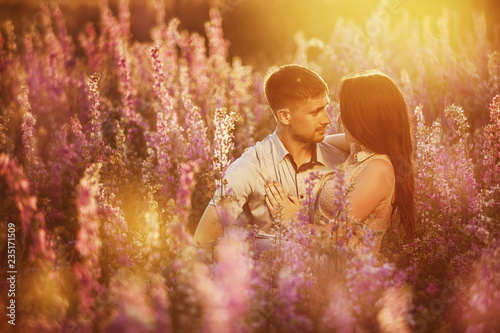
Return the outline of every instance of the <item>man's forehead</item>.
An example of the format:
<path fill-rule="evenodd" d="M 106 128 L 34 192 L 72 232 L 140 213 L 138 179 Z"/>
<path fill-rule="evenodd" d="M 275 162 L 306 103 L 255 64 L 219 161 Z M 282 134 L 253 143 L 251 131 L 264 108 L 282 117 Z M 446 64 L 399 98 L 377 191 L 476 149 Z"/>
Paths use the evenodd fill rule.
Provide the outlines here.
<path fill-rule="evenodd" d="M 327 93 L 326 95 L 319 96 L 312 98 L 310 98 L 306 101 L 308 102 L 319 106 L 324 105 L 326 105 L 330 103 L 330 99 Z"/>
<path fill-rule="evenodd" d="M 301 108 L 301 109 L 305 107 L 306 109 L 322 107 L 327 105 L 330 104 L 330 99 L 327 93 L 324 93 L 326 94 L 306 99 L 300 100 L 294 102 L 289 104 L 289 108 L 292 109 Z"/>

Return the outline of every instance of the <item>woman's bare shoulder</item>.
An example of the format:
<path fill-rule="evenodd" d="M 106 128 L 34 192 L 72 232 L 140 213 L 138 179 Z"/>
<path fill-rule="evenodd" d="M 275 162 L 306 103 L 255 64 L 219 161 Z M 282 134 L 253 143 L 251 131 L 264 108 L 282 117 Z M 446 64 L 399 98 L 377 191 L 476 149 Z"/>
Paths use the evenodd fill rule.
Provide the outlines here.
<path fill-rule="evenodd" d="M 395 181 L 395 171 L 393 166 L 389 159 L 381 158 L 373 158 L 367 165 L 364 169 L 362 173 L 365 177 L 369 178 L 378 183 L 391 184 Z"/>

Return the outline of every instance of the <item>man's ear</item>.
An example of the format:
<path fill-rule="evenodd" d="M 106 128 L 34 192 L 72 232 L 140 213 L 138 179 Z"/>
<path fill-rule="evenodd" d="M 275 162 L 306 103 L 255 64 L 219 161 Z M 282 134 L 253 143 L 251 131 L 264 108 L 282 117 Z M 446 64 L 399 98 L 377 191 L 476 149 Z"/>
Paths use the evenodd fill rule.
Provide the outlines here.
<path fill-rule="evenodd" d="M 278 121 L 285 125 L 288 125 L 290 120 L 290 113 L 289 109 L 279 109 L 278 111 L 277 109 L 276 116 Z"/>

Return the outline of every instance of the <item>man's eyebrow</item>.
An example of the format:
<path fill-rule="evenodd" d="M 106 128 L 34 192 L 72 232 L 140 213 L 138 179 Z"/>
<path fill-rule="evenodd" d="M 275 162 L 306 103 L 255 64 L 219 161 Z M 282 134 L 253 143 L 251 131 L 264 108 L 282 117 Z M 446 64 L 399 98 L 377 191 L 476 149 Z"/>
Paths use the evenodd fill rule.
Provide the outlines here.
<path fill-rule="evenodd" d="M 312 113 L 315 112 L 320 111 L 326 107 L 331 103 L 329 101 L 328 103 L 321 106 L 311 111 Z"/>

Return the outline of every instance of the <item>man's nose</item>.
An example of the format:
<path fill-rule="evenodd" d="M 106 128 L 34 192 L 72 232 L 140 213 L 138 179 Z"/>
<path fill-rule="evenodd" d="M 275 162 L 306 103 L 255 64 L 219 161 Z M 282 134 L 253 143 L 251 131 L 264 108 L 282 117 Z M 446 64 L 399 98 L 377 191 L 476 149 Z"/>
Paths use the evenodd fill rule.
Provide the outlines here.
<path fill-rule="evenodd" d="M 331 120 L 326 110 L 326 108 L 323 112 L 323 116 L 321 120 L 321 123 L 325 125 L 329 125 L 331 122 Z"/>

